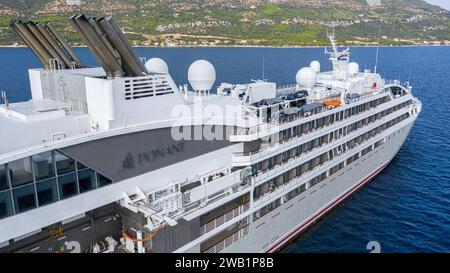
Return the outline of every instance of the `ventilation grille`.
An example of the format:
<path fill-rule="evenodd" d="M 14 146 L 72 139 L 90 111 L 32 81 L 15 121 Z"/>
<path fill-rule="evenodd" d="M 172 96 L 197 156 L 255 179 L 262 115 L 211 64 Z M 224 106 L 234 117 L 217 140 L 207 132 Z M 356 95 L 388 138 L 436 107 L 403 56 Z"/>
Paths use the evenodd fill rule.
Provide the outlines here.
<path fill-rule="evenodd" d="M 125 80 L 125 100 L 131 100 L 144 98 L 163 95 L 170 94 L 174 93 L 174 91 L 169 83 L 168 79 L 164 76 L 153 76 L 149 77 L 134 79 Z"/>

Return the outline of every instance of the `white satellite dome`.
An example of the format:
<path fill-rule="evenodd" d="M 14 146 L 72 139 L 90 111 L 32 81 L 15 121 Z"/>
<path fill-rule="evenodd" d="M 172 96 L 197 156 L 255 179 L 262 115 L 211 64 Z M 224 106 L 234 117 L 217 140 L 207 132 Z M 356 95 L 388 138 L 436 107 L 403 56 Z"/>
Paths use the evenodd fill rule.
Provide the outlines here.
<path fill-rule="evenodd" d="M 357 74 L 359 71 L 359 67 L 358 63 L 354 62 L 351 62 L 348 67 L 348 72 L 351 74 Z"/>
<path fill-rule="evenodd" d="M 163 60 L 159 58 L 150 58 L 145 64 L 145 66 L 148 72 L 151 73 L 165 73 L 165 74 L 169 73 L 169 71 L 167 63 Z"/>
<path fill-rule="evenodd" d="M 214 66 L 209 62 L 205 60 L 198 60 L 191 64 L 188 70 L 188 80 L 192 87 L 194 91 L 209 91 L 212 87 L 216 79 L 216 72 Z"/>
<path fill-rule="evenodd" d="M 318 73 L 320 72 L 321 66 L 320 62 L 315 60 L 316 61 L 312 61 L 310 64 L 310 68 L 314 70 L 317 74 Z"/>
<path fill-rule="evenodd" d="M 296 77 L 296 81 L 297 83 L 300 87 L 311 88 L 316 84 L 317 80 L 317 75 L 315 71 L 312 68 L 308 67 L 304 67 L 297 72 Z"/>

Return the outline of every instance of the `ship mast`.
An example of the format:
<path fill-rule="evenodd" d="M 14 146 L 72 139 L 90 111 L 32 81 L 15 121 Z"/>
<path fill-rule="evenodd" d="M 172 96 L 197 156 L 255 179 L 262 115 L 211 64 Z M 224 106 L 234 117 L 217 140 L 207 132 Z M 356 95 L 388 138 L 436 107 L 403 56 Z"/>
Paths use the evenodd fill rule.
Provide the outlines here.
<path fill-rule="evenodd" d="M 333 78 L 336 79 L 345 79 L 347 75 L 347 70 L 350 58 L 350 50 L 348 46 L 344 51 L 339 51 L 339 49 L 336 43 L 335 36 L 335 32 L 333 27 L 333 32 L 331 33 L 327 33 L 327 36 L 329 40 L 332 47 L 332 52 L 328 51 L 327 47 L 325 47 L 325 54 L 330 55 L 329 59 L 332 63 L 333 67 Z"/>

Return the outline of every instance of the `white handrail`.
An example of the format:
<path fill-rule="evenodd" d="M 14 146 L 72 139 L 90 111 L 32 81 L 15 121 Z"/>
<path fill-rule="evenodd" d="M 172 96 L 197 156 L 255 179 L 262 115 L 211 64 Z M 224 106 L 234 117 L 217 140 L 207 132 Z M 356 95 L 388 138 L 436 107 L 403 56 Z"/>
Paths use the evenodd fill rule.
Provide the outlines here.
<path fill-rule="evenodd" d="M 236 208 L 227 212 L 216 218 L 215 219 L 208 222 L 202 226 L 200 228 L 200 235 L 203 235 L 218 227 L 227 222 L 235 218 L 240 215 L 249 210 L 250 205 L 249 202 L 246 203 Z"/>

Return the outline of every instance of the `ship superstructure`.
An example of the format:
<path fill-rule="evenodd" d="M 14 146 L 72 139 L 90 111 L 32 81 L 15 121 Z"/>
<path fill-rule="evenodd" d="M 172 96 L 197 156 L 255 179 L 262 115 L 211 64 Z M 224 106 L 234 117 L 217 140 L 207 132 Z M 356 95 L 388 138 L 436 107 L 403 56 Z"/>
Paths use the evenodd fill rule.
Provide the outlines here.
<path fill-rule="evenodd" d="M 206 60 L 195 61 L 188 70 L 189 83 L 178 86 L 173 81 L 166 63 L 155 57 L 145 62 L 135 54 L 121 30 L 112 18 L 88 18 L 81 14 L 70 18 L 73 27 L 79 32 L 102 67 L 91 68 L 84 66 L 54 28 L 45 24 L 17 21 L 12 22 L 13 27 L 43 63 L 44 68 L 29 70 L 32 100 L 16 103 L 5 102 L 0 108 L 1 145 L 0 154 L 0 251 L 7 252 L 256 252 L 272 252 L 277 250 L 327 212 L 378 174 L 394 157 L 406 139 L 421 109 L 421 102 L 411 95 L 411 86 L 385 80 L 368 70 L 360 71 L 358 64 L 350 62 L 350 49 L 340 51 L 331 36 L 333 50 L 330 54 L 333 70 L 321 73 L 321 64 L 316 61 L 298 71 L 295 84 L 282 87 L 264 80 L 243 84 L 222 83 L 212 91 L 216 76 L 214 66 Z"/>

